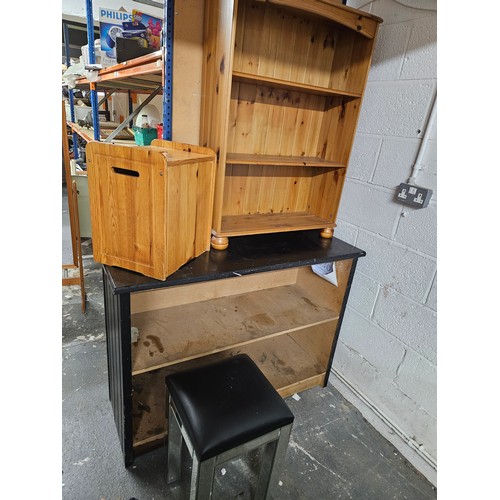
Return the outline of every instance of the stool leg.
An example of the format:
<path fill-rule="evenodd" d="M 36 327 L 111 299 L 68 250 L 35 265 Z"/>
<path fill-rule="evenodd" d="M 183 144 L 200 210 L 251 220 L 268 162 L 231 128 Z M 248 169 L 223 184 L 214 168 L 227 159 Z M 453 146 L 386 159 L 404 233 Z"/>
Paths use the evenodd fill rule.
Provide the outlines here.
<path fill-rule="evenodd" d="M 215 469 L 216 457 L 200 462 L 196 456 L 196 454 L 193 454 L 192 476 L 191 483 L 190 500 L 210 500 L 212 496 L 212 491 Z"/>
<path fill-rule="evenodd" d="M 281 428 L 279 439 L 270 443 L 265 447 L 258 482 L 254 499 L 261 500 L 272 498 L 276 489 L 288 446 L 292 425 L 292 424 Z"/>
<path fill-rule="evenodd" d="M 167 474 L 167 483 L 169 484 L 181 478 L 181 465 L 182 443 L 183 440 L 181 430 L 170 400 L 169 401 L 168 439 L 168 451 Z"/>

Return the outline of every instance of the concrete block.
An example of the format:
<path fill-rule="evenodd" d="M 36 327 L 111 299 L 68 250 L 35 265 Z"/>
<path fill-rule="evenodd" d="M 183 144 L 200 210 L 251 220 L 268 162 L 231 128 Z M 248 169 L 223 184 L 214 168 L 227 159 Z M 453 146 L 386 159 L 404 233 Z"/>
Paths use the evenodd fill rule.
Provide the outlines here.
<path fill-rule="evenodd" d="M 391 237 L 403 207 L 393 201 L 394 194 L 371 185 L 347 179 L 344 187 L 340 206 L 338 216 L 349 223 L 385 236 Z"/>
<path fill-rule="evenodd" d="M 407 4 L 411 4 L 416 8 L 406 7 L 401 4 L 396 4 L 391 0 L 380 0 L 374 2 L 371 11 L 371 13 L 380 17 L 384 20 L 384 25 L 387 25 L 411 20 L 436 15 L 436 13 L 431 11 L 436 9 L 436 0 L 415 0 L 407 1 Z M 349 1 L 347 5 L 351 5 Z M 422 9 L 430 9 L 428 10 L 420 10 Z"/>
<path fill-rule="evenodd" d="M 373 310 L 379 289 L 379 284 L 374 281 L 363 273 L 356 271 L 351 288 L 348 301 L 349 306 L 365 317 L 370 318 Z"/>
<path fill-rule="evenodd" d="M 357 352 L 381 373 L 392 380 L 396 376 L 398 367 L 405 353 L 404 345 L 391 335 L 366 318 L 361 315 L 348 306 L 345 313 L 340 337 L 347 346 Z"/>
<path fill-rule="evenodd" d="M 404 50 L 407 44 L 412 28 L 412 22 L 406 23 L 391 24 L 387 25 L 384 22 L 380 27 L 377 36 L 369 74 L 369 81 L 398 80 L 401 70 L 405 55 Z"/>
<path fill-rule="evenodd" d="M 347 172 L 347 177 L 362 180 L 367 182 L 371 180 L 376 164 L 382 140 L 381 138 L 363 134 L 357 134 L 354 141 Z"/>
<path fill-rule="evenodd" d="M 437 207 L 435 202 L 431 200 L 430 204 L 425 209 L 417 209 L 405 206 L 404 210 L 397 228 L 394 240 L 412 249 L 429 255 L 433 257 L 437 257 Z"/>
<path fill-rule="evenodd" d="M 337 218 L 336 222 L 337 226 L 334 230 L 334 236 L 352 245 L 356 246 L 356 242 L 358 233 L 358 229 L 355 227 L 338 218 Z"/>
<path fill-rule="evenodd" d="M 437 360 L 437 317 L 436 312 L 424 305 L 408 299 L 399 293 L 387 288 L 380 291 L 373 314 L 373 321 L 407 346 L 413 349 L 428 360 L 435 364 Z"/>
<path fill-rule="evenodd" d="M 401 429 L 418 444 L 423 446 L 427 452 L 436 459 L 437 453 L 437 443 L 436 418 L 427 412 L 421 403 L 412 399 L 407 395 L 394 383 L 357 353 L 340 341 L 337 346 L 333 363 L 333 367 L 337 370 L 364 396 L 368 399 L 375 408 Z M 334 386 L 338 388 L 335 377 L 331 377 Z M 358 406 L 355 401 L 351 401 L 362 410 L 362 405 Z"/>
<path fill-rule="evenodd" d="M 427 413 L 436 418 L 437 416 L 437 374 L 436 365 L 432 363 L 410 350 L 408 350 L 398 372 L 395 382 L 398 388 L 411 399 L 415 401 L 424 408 Z"/>
<path fill-rule="evenodd" d="M 367 3 L 366 0 L 348 0 L 346 5 L 350 7 L 358 9 L 366 12 L 370 12 L 371 10 L 372 4 L 371 2 Z"/>
<path fill-rule="evenodd" d="M 406 82 L 368 82 L 360 116 L 358 129 L 360 133 L 413 138 L 421 137 L 424 124 L 427 117 L 436 83 L 432 81 L 408 81 Z"/>
<path fill-rule="evenodd" d="M 401 71 L 400 79 L 433 79 L 437 78 L 437 19 L 436 14 L 418 19 L 414 21 L 403 64 Z"/>
<path fill-rule="evenodd" d="M 396 244 L 391 241 L 360 230 L 356 246 L 368 254 L 358 261 L 357 269 L 367 275 L 386 288 L 391 288 L 416 301 L 423 303 L 425 300 L 436 269 L 436 261 L 426 258 Z"/>
<path fill-rule="evenodd" d="M 383 141 L 372 182 L 375 184 L 393 189 L 398 186 L 401 182 L 406 182 L 410 176 L 417 156 L 421 141 L 418 139 L 409 139 L 390 137 L 385 137 Z"/>
<path fill-rule="evenodd" d="M 427 306 L 435 311 L 437 311 L 437 273 L 436 273 L 429 295 L 427 299 L 426 304 Z"/>

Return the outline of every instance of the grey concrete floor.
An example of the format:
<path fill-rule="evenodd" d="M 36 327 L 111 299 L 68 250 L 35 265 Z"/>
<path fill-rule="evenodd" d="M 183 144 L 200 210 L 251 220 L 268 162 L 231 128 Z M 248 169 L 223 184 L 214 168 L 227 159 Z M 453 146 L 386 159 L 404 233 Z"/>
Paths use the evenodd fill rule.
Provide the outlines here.
<path fill-rule="evenodd" d="M 126 500 L 185 499 L 187 494 L 190 470 L 188 457 L 185 452 L 183 480 L 169 487 L 166 482 L 166 451 L 165 446 L 137 457 L 132 467 L 125 469 L 108 395 L 105 335 L 101 266 L 92 259 L 92 246 L 90 238 L 83 243 L 85 287 L 87 293 L 86 312 L 82 313 L 79 286 L 62 286 L 62 498 L 66 500 Z M 326 388 L 314 388 L 300 393 L 297 399 L 290 397 L 285 400 L 296 417 L 277 495 L 278 499 L 296 500 L 357 499 L 436 499 L 436 490 L 404 457 L 363 418 L 359 411 L 343 398 L 331 385 Z M 217 470 L 214 493 L 214 500 L 250 499 L 260 458 L 259 452 L 224 465 Z M 63 216 L 62 220 L 63 264 L 71 261 L 66 191 L 63 186 Z"/>

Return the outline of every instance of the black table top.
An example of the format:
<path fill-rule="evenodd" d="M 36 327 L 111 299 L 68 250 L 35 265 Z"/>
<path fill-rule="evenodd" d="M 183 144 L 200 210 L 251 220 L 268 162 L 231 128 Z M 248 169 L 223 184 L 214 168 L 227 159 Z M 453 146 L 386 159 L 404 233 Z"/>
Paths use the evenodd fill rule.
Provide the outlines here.
<path fill-rule="evenodd" d="M 244 275 L 356 258 L 366 256 L 365 252 L 337 238 L 327 239 L 320 238 L 318 230 L 291 232 L 233 237 L 229 238 L 229 246 L 225 251 L 211 250 L 188 262 L 164 281 L 154 279 L 135 272 L 112 266 L 103 265 L 104 271 L 112 286 L 115 293 L 119 294 L 167 287 Z"/>

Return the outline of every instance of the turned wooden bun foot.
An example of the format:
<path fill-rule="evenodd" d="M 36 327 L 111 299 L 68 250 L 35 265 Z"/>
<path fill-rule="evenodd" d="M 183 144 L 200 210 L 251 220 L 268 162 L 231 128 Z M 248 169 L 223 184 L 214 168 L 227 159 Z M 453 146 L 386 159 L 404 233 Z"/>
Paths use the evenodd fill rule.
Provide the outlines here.
<path fill-rule="evenodd" d="M 227 237 L 220 237 L 212 236 L 211 241 L 211 245 L 213 249 L 218 250 L 226 250 L 229 244 L 229 241 Z"/>
<path fill-rule="evenodd" d="M 333 236 L 333 229 L 331 228 L 324 228 L 325 229 L 321 230 L 320 235 L 322 238 L 328 239 L 331 239 Z"/>

